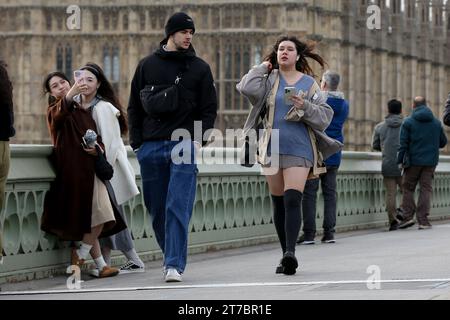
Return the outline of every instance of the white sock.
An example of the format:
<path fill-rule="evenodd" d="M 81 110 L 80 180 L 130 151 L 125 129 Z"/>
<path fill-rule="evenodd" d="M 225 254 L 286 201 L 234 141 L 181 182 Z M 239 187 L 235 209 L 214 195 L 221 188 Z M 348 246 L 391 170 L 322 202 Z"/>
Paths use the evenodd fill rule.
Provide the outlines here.
<path fill-rule="evenodd" d="M 138 255 L 135 249 L 134 248 L 126 252 L 124 252 L 124 254 L 128 259 L 132 261 L 136 264 L 143 268 L 145 267 L 144 263 L 143 262 Z"/>
<path fill-rule="evenodd" d="M 95 263 L 96 263 L 97 267 L 100 271 L 103 270 L 104 267 L 107 266 L 107 265 L 104 259 L 103 260 L 103 256 L 99 256 L 98 258 L 94 259 Z"/>
<path fill-rule="evenodd" d="M 82 241 L 80 248 L 76 251 L 79 258 L 81 259 L 85 259 L 87 258 L 92 247 L 92 245 L 87 244 L 83 242 Z"/>

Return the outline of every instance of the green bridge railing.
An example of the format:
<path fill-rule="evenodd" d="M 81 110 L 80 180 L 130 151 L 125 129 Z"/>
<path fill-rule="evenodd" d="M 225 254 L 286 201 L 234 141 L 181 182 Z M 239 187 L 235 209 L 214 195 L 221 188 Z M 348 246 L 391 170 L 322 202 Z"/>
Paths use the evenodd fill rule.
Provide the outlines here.
<path fill-rule="evenodd" d="M 214 164 L 214 160 L 225 156 L 237 158 L 239 152 L 234 149 L 213 149 L 205 148 L 203 152 L 203 163 L 199 165 L 199 175 L 195 205 L 190 227 L 189 250 L 191 254 L 201 252 L 273 242 L 277 239 L 271 217 L 272 213 L 270 196 L 267 186 L 258 166 L 248 169 L 236 164 Z M 6 189 L 6 204 L 0 215 L 0 223 L 3 227 L 3 236 L 5 259 L 0 268 L 0 283 L 37 279 L 65 272 L 70 260 L 70 254 L 67 242 L 61 242 L 53 237 L 46 237 L 40 230 L 40 224 L 44 198 L 55 175 L 47 159 L 51 151 L 51 146 L 25 145 L 12 145 L 11 167 Z M 362 153 L 344 152 L 343 161 L 338 176 L 338 204 L 337 231 L 341 231 L 379 227 L 387 224 L 387 216 L 385 211 L 383 178 L 380 173 L 382 155 L 374 153 Z M 138 252 L 145 261 L 160 259 L 161 253 L 154 238 L 149 217 L 145 208 L 143 197 L 139 195 L 125 205 L 125 212 Z M 450 157 L 442 157 L 435 177 L 433 201 L 431 216 L 432 220 L 450 218 Z M 141 186 L 138 162 L 130 148 L 128 154 L 137 175 L 137 183 Z M 318 226 L 321 226 L 323 207 L 322 195 L 319 190 L 317 210 Z M 112 259 L 112 264 L 120 264 L 126 260 L 118 251 Z"/>

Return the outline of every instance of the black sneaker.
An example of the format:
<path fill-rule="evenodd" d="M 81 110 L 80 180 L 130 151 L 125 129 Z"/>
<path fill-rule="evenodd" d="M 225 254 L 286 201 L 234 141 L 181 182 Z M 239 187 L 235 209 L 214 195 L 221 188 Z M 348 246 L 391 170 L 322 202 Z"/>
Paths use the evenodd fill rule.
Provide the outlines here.
<path fill-rule="evenodd" d="M 395 231 L 399 229 L 399 225 L 400 225 L 398 221 L 396 220 L 394 220 L 390 225 L 389 231 Z"/>
<path fill-rule="evenodd" d="M 399 224 L 399 229 L 405 229 L 411 227 L 415 224 L 415 221 L 412 219 L 408 219 L 410 220 L 403 221 L 403 222 Z"/>
<path fill-rule="evenodd" d="M 310 245 L 316 244 L 315 243 L 314 237 L 310 238 L 311 237 L 306 238 L 304 234 L 302 234 L 297 241 L 297 244 Z"/>
<path fill-rule="evenodd" d="M 334 235 L 332 234 L 326 234 L 322 237 L 321 242 L 324 243 L 334 243 L 336 242 L 334 238 Z"/>
<path fill-rule="evenodd" d="M 145 267 L 142 267 L 133 262 L 133 261 L 130 260 L 120 267 L 120 274 L 135 273 L 145 272 Z"/>

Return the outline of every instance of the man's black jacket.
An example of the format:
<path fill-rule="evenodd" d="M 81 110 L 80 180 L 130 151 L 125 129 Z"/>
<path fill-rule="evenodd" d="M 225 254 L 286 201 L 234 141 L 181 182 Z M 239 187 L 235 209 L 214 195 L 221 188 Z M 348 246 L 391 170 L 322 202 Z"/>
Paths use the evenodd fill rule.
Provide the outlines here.
<path fill-rule="evenodd" d="M 143 142 L 151 140 L 170 140 L 174 129 L 187 129 L 194 141 L 194 121 L 202 121 L 202 135 L 207 130 L 213 128 L 217 112 L 217 96 L 211 71 L 209 65 L 197 56 L 192 46 L 188 50 L 171 52 L 164 50 L 166 41 L 162 41 L 159 49 L 149 56 L 140 61 L 135 72 L 131 85 L 131 90 L 128 108 L 128 117 L 130 129 L 130 144 L 133 149 L 138 148 Z M 182 75 L 180 84 L 189 91 L 185 94 L 180 90 L 179 108 L 174 114 L 164 117 L 156 117 L 148 114 L 144 111 L 140 99 L 140 91 L 147 85 L 166 85 L 173 84 L 179 75 Z M 206 141 L 197 141 L 203 144 Z"/>

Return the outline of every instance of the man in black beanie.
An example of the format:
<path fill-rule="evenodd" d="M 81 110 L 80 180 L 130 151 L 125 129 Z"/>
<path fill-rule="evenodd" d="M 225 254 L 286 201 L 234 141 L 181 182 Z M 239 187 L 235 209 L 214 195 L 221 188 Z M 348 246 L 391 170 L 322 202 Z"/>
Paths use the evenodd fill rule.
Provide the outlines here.
<path fill-rule="evenodd" d="M 165 27 L 165 38 L 154 53 L 140 61 L 133 77 L 128 108 L 128 116 L 130 131 L 130 143 L 140 163 L 144 200 L 150 214 L 156 239 L 164 255 L 164 273 L 166 282 L 180 282 L 186 265 L 189 222 L 192 214 L 196 190 L 197 168 L 195 161 L 195 155 L 208 138 L 204 133 L 213 128 L 217 112 L 217 100 L 213 77 L 209 65 L 197 56 L 191 43 L 195 28 L 193 19 L 183 12 L 178 12 L 169 18 Z M 178 158 L 180 146 L 183 154 L 181 164 Z M 199 137 L 194 135 L 194 131 L 199 131 Z M 180 140 L 180 132 L 186 133 Z"/>

